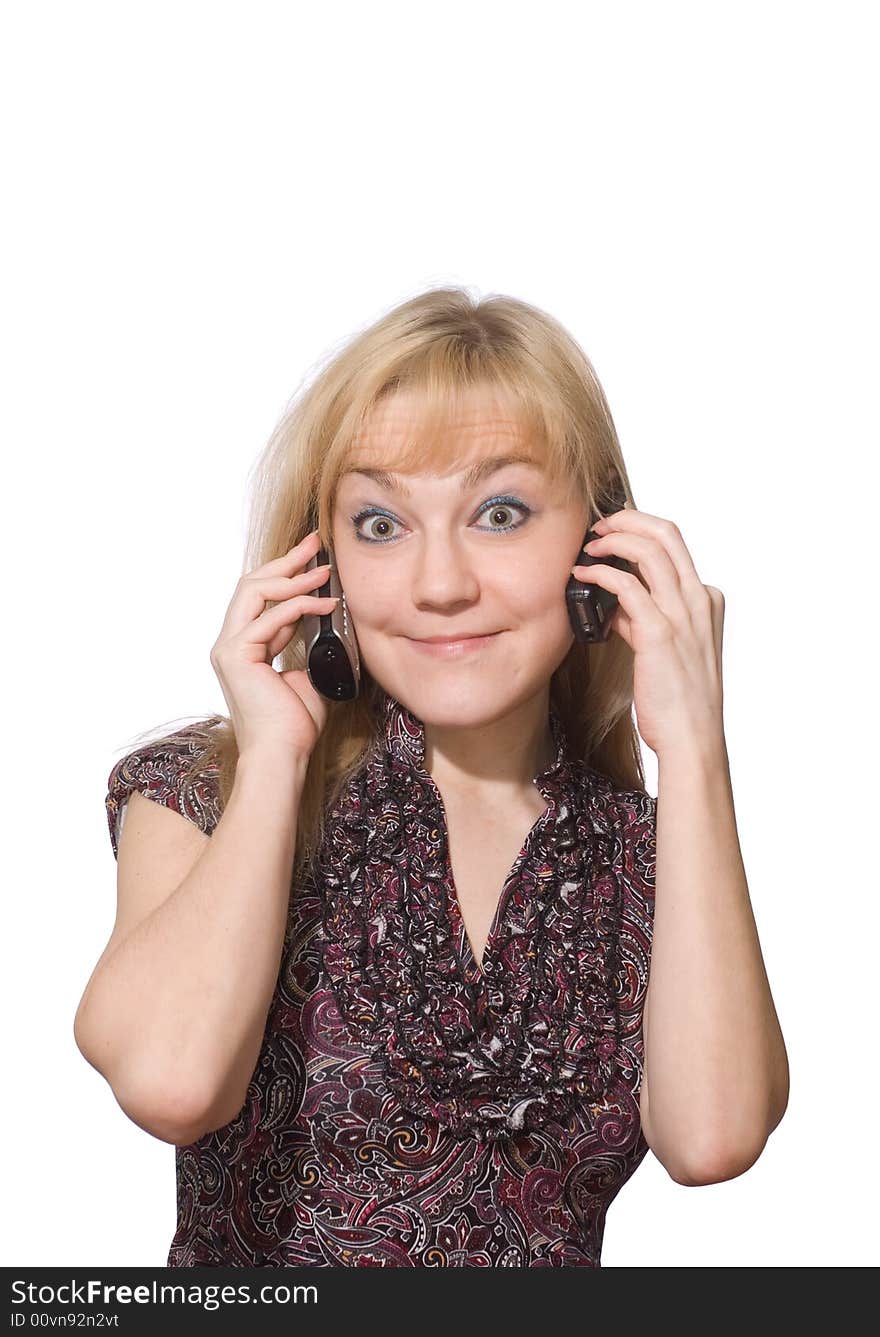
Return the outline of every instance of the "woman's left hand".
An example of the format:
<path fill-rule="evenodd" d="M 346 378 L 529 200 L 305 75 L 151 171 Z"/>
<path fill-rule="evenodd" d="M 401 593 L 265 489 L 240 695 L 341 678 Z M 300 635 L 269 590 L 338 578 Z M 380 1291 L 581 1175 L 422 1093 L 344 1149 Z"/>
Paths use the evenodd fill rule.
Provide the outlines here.
<path fill-rule="evenodd" d="M 627 507 L 592 526 L 599 536 L 584 548 L 594 559 L 608 553 L 624 558 L 634 567 L 634 575 L 606 564 L 573 567 L 573 574 L 581 581 L 597 583 L 618 596 L 618 606 L 611 620 L 612 632 L 617 632 L 635 653 L 633 691 L 638 730 L 647 745 L 659 756 L 677 747 L 723 740 L 722 642 L 725 598 L 719 589 L 702 584 L 678 527 L 673 522 Z"/>

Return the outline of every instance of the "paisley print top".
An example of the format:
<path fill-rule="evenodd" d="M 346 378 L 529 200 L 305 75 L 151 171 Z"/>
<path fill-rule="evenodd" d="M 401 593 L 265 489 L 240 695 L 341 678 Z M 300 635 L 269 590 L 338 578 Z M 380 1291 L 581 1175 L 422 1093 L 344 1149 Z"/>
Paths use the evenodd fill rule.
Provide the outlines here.
<path fill-rule="evenodd" d="M 640 1126 L 638 1097 L 643 1063 L 642 1014 L 649 969 L 655 884 L 656 800 L 642 790 L 623 791 L 570 753 L 561 719 L 550 706 L 556 760 L 533 780 L 548 805 L 532 827 L 504 882 L 480 968 L 473 957 L 455 895 L 442 797 L 424 766 L 424 725 L 386 693 L 380 738 L 328 814 L 325 839 L 303 882 L 292 890 L 281 964 L 260 1053 L 241 1112 L 232 1122 L 175 1151 L 178 1215 L 167 1266 L 599 1266 L 607 1207 L 648 1151 Z M 115 855 L 125 802 L 134 788 L 212 833 L 221 815 L 209 775 L 186 785 L 180 779 L 198 744 L 186 728 L 128 754 L 111 770 L 105 806 Z"/>

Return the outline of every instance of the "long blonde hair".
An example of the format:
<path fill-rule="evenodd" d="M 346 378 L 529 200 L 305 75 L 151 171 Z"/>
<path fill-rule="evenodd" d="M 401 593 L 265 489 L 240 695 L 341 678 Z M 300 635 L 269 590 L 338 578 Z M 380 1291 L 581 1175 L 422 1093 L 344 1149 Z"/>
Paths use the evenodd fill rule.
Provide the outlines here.
<path fill-rule="evenodd" d="M 334 490 L 371 408 L 395 390 L 415 390 L 424 406 L 420 430 L 388 468 L 441 472 L 456 467 L 455 434 L 444 429 L 458 414 L 461 395 L 476 386 L 497 388 L 515 406 L 531 440 L 543 449 L 544 465 L 552 480 L 566 479 L 593 511 L 606 507 L 609 487 L 619 477 L 629 505 L 635 506 L 611 412 L 593 366 L 578 344 L 556 320 L 531 304 L 502 294 L 475 299 L 464 287 L 439 287 L 410 298 L 355 335 L 317 367 L 291 399 L 256 464 L 242 573 L 285 554 L 317 524 L 324 547 L 331 546 Z M 551 679 L 551 700 L 561 715 L 573 753 L 610 778 L 617 789 L 645 789 L 641 750 L 632 712 L 633 653 L 621 637 L 613 633 L 603 645 L 574 643 Z M 298 816 L 294 879 L 298 877 L 323 841 L 325 812 L 379 737 L 382 690 L 361 661 L 361 692 L 354 701 L 334 703 L 309 763 Z M 186 778 L 212 771 L 222 812 L 234 783 L 238 752 L 230 719 L 216 714 L 188 729 L 200 745 Z M 278 658 L 283 671 L 305 668 L 305 647 L 299 630 Z"/>

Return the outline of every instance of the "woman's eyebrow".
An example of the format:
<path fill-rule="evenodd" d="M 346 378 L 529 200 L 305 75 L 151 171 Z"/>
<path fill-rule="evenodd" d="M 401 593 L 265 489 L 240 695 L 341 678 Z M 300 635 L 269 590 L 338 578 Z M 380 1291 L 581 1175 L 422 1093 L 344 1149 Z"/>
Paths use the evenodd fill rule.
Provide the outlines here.
<path fill-rule="evenodd" d="M 513 464 L 525 464 L 540 469 L 538 461 L 532 456 L 500 456 L 483 459 L 465 473 L 461 481 L 462 492 L 466 491 L 507 466 Z M 411 490 L 395 479 L 389 471 L 356 466 L 346 471 L 347 473 L 358 474 L 370 479 L 386 490 L 396 492 L 406 497 L 412 496 Z"/>

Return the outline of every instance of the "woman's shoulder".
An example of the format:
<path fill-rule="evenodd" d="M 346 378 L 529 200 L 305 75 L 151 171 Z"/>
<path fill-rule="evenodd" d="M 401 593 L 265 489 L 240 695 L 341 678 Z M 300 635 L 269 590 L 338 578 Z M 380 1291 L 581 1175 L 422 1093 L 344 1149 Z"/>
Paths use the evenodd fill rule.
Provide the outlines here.
<path fill-rule="evenodd" d="M 106 784 L 105 807 L 114 857 L 118 856 L 118 842 L 126 805 L 132 793 L 136 791 L 187 818 L 207 834 L 211 834 L 220 817 L 219 772 L 217 764 L 209 760 L 216 741 L 216 731 L 223 718 L 215 715 L 166 732 L 157 737 L 143 738 L 111 767 Z"/>
<path fill-rule="evenodd" d="M 582 800 L 589 808 L 593 816 L 601 822 L 626 828 L 645 823 L 652 824 L 656 822 L 657 799 L 644 788 L 618 785 L 606 774 L 583 761 L 577 761 L 572 767 Z"/>

